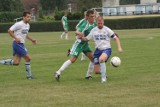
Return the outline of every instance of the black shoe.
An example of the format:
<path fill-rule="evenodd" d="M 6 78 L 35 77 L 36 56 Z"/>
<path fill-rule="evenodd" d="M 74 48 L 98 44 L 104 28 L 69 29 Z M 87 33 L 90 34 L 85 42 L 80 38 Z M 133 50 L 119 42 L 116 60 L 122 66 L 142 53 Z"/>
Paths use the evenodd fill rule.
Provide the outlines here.
<path fill-rule="evenodd" d="M 58 82 L 60 78 L 60 75 L 57 73 L 55 73 L 55 78 Z"/>
<path fill-rule="evenodd" d="M 68 57 L 70 54 L 70 49 L 68 49 L 67 54 Z"/>
<path fill-rule="evenodd" d="M 92 76 L 88 76 L 84 78 L 90 80 L 93 79 Z"/>
<path fill-rule="evenodd" d="M 31 76 L 26 77 L 28 80 L 35 79 L 35 77 Z"/>

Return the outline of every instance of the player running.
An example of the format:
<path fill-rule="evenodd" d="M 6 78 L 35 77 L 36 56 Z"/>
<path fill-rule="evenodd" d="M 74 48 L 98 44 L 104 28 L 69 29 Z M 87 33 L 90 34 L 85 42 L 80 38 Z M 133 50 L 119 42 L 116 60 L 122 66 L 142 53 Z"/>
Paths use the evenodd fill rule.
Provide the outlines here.
<path fill-rule="evenodd" d="M 90 63 L 88 69 L 86 77 L 87 79 L 91 78 L 90 74 L 92 71 L 94 66 L 93 61 L 93 54 L 89 46 L 88 42 L 80 41 L 82 40 L 77 38 L 71 49 L 70 56 L 71 54 L 71 58 L 63 63 L 63 64 L 55 74 L 55 78 L 58 82 L 60 78 L 60 76 L 65 69 L 70 65 L 76 61 L 78 57 L 81 52 L 85 53 L 86 56 L 90 59 Z M 82 32 L 86 37 L 95 26 L 96 26 L 95 19 L 94 11 L 92 10 L 88 10 L 86 14 L 87 18 L 87 20 L 82 23 L 84 24 L 80 24 L 82 25 L 78 27 L 76 33 L 78 34 Z"/>
<path fill-rule="evenodd" d="M 9 28 L 8 32 L 9 34 L 14 40 L 12 44 L 13 50 L 13 59 L 1 60 L 0 59 L 0 64 L 7 65 L 19 65 L 21 60 L 21 58 L 22 56 L 25 60 L 26 75 L 27 79 L 34 79 L 34 77 L 32 76 L 30 63 L 31 59 L 30 55 L 29 55 L 27 50 L 24 45 L 26 37 L 28 39 L 35 44 L 36 44 L 36 40 L 31 38 L 28 34 L 28 32 L 30 28 L 29 21 L 30 23 L 31 16 L 30 12 L 24 12 L 23 15 L 23 20 L 19 22 L 16 23 Z"/>

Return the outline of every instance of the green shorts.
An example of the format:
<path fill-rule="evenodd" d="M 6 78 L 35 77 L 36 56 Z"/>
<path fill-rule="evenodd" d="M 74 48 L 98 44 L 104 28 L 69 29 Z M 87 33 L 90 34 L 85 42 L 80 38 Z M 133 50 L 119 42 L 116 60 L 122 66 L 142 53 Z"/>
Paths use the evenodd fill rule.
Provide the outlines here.
<path fill-rule="evenodd" d="M 69 29 L 67 25 L 64 27 L 65 32 L 66 31 L 68 31 L 68 29 Z"/>
<path fill-rule="evenodd" d="M 89 52 L 92 52 L 91 48 L 89 46 L 88 42 L 80 42 L 76 40 L 71 49 L 70 55 L 73 56 L 78 57 L 81 52 L 83 52 L 85 54 Z"/>

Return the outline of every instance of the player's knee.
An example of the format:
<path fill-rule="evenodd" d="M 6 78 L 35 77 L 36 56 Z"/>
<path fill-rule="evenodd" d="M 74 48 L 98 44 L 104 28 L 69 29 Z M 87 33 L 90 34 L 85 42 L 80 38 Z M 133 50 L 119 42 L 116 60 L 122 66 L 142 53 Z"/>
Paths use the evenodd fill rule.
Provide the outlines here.
<path fill-rule="evenodd" d="M 13 65 L 17 66 L 21 63 L 18 62 L 14 62 Z"/>
<path fill-rule="evenodd" d="M 99 59 L 99 63 L 101 63 L 105 62 L 105 60 L 101 58 Z"/>
<path fill-rule="evenodd" d="M 96 74 L 100 74 L 100 72 L 101 71 L 97 70 L 93 72 Z"/>
<path fill-rule="evenodd" d="M 77 60 L 71 60 L 72 64 L 73 63 Z"/>
<path fill-rule="evenodd" d="M 70 60 L 73 64 L 77 59 L 76 57 L 71 57 Z"/>
<path fill-rule="evenodd" d="M 25 59 L 27 61 L 25 62 L 30 62 L 31 61 L 31 57 L 29 57 Z"/>

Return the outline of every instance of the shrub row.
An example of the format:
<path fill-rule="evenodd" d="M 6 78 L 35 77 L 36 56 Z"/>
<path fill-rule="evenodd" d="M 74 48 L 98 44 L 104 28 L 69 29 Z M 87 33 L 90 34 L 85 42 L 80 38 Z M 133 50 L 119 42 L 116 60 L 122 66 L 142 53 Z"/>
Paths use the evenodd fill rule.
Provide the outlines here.
<path fill-rule="evenodd" d="M 20 12 L 0 12 L 0 22 L 2 23 L 9 22 L 13 22 L 15 18 L 18 18 L 22 16 L 22 13 Z"/>
<path fill-rule="evenodd" d="M 105 20 L 105 25 L 106 25 L 112 29 L 134 29 L 155 28 L 160 28 L 160 17 L 147 17 L 143 18 L 135 18 L 129 19 L 131 18 L 127 19 L 111 19 Z M 62 24 L 61 26 L 61 21 L 55 21 L 53 22 L 34 22 L 30 23 L 31 27 L 30 32 L 41 32 L 58 31 L 63 31 Z M 0 32 L 6 32 L 7 30 L 13 23 L 1 23 L 0 26 Z M 75 31 L 75 27 L 78 22 L 78 20 L 75 20 L 67 22 L 69 23 L 69 30 L 71 31 Z"/>
<path fill-rule="evenodd" d="M 106 25 L 111 28 L 114 29 L 138 29 L 153 28 L 160 28 L 160 16 L 156 16 L 158 17 L 147 17 L 139 18 L 135 18 L 129 19 L 131 18 L 125 19 L 115 19 L 105 20 L 105 25 Z"/>

